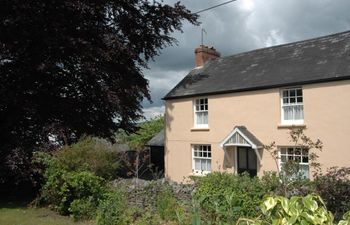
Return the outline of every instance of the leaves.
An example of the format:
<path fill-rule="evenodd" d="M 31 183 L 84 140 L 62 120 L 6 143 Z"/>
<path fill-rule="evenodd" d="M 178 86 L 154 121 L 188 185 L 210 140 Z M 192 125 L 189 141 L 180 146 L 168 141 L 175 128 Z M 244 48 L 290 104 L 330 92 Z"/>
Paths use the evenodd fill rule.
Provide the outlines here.
<path fill-rule="evenodd" d="M 175 39 L 170 36 L 173 31 L 181 31 L 183 21 L 198 25 L 197 17 L 179 3 L 172 6 L 157 1 L 135 0 L 80 1 L 76 0 L 23 2 L 18 0 L 3 0 L 0 6 L 0 96 L 7 96 L 0 99 L 0 138 L 1 166 L 7 165 L 3 162 L 13 149 L 19 148 L 26 152 L 23 156 L 30 158 L 32 151 L 36 148 L 41 150 L 52 147 L 49 137 L 58 145 L 70 144 L 76 141 L 84 134 L 113 139 L 114 134 L 119 128 L 134 132 L 136 123 L 142 118 L 141 103 L 144 99 L 150 100 L 148 82 L 142 71 L 147 67 L 147 63 L 164 47 L 175 43 Z M 9 170 L 1 168 L 1 177 L 7 176 Z"/>

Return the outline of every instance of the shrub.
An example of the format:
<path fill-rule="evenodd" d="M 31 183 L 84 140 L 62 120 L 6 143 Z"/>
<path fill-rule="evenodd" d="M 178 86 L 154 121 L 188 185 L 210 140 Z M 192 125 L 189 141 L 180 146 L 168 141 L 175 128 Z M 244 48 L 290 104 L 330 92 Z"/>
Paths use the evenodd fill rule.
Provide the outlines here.
<path fill-rule="evenodd" d="M 250 224 L 254 225 L 269 224 L 291 224 L 289 225 L 298 224 L 323 225 L 333 225 L 333 216 L 331 212 L 327 211 L 326 207 L 322 200 L 319 196 L 313 195 L 308 195 L 305 197 L 294 196 L 289 199 L 281 196 L 271 197 L 266 198 L 264 202 L 261 205 L 261 210 L 264 216 L 264 220 L 253 220 L 241 219 L 237 224 Z"/>
<path fill-rule="evenodd" d="M 264 186 L 258 178 L 251 178 L 246 175 L 241 176 L 224 173 L 214 172 L 198 180 L 198 187 L 194 197 L 199 203 L 202 211 L 205 215 L 206 219 L 210 219 L 213 223 L 217 223 L 219 221 L 235 221 L 242 216 L 248 216 L 252 217 L 257 216 L 257 208 L 265 194 L 267 194 L 270 190 Z"/>
<path fill-rule="evenodd" d="M 96 209 L 99 200 L 103 197 L 104 189 L 105 189 L 103 179 L 89 172 L 68 172 L 56 166 L 55 160 L 52 160 L 51 165 L 47 170 L 45 174 L 45 178 L 46 182 L 42 189 L 40 198 L 42 203 L 48 204 L 54 209 L 58 211 L 61 214 L 66 215 L 71 213 L 70 209 L 77 213 L 76 202 L 73 207 L 71 208 L 71 204 L 76 200 L 84 201 L 88 199 L 89 203 L 89 208 L 95 207 Z"/>
<path fill-rule="evenodd" d="M 105 198 L 105 199 L 100 202 L 97 212 L 97 216 L 96 220 L 98 225 L 119 225 L 128 224 L 126 220 L 128 219 L 126 214 L 125 213 L 126 208 L 127 210 L 126 198 L 123 192 L 119 191 L 115 191 L 108 193 Z"/>
<path fill-rule="evenodd" d="M 157 210 L 159 214 L 161 219 L 166 220 L 172 220 L 176 219 L 177 215 L 176 216 L 176 211 L 178 207 L 178 205 L 176 199 L 173 194 L 171 189 L 168 187 L 164 187 L 159 194 L 157 198 L 156 204 Z"/>
<path fill-rule="evenodd" d="M 83 137 L 76 143 L 69 146 L 65 146 L 61 150 L 57 152 L 56 156 L 58 161 L 59 166 L 63 169 L 69 171 L 89 171 L 94 173 L 98 176 L 102 177 L 105 179 L 112 179 L 116 177 L 118 166 L 118 155 L 116 150 L 104 140 L 90 137 Z"/>
<path fill-rule="evenodd" d="M 339 220 L 344 213 L 350 210 L 350 168 L 342 168 L 332 167 L 324 174 L 318 174 L 315 179 L 316 192 L 319 194 L 326 203 L 328 209 L 333 212 L 336 220 Z"/>
<path fill-rule="evenodd" d="M 83 199 L 79 199 L 73 200 L 71 204 L 70 205 L 69 211 L 72 215 L 75 221 L 80 220 L 87 220 L 91 219 L 95 217 L 97 206 L 96 207 L 96 202 L 90 195 L 90 197 Z"/>

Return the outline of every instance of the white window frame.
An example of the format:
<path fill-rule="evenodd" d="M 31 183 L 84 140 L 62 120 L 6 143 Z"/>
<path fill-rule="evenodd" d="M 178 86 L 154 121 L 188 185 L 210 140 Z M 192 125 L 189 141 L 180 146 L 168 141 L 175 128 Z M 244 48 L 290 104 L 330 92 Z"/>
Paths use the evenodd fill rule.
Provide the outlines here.
<path fill-rule="evenodd" d="M 301 166 L 308 166 L 308 170 L 309 172 L 307 175 L 306 173 L 306 178 L 308 178 L 310 177 L 310 160 L 309 151 L 306 149 L 301 147 L 295 146 L 279 146 L 278 149 L 278 161 L 279 171 L 281 171 L 283 162 L 284 163 L 287 162 L 289 160 L 294 160 L 298 157 L 300 157 L 300 162 L 297 163 Z M 293 149 L 293 154 L 288 153 L 288 149 Z M 307 157 L 307 162 L 304 162 L 304 157 Z M 298 150 L 300 151 L 300 154 L 296 154 L 297 149 Z M 285 157 L 286 161 L 284 162 L 283 161 L 283 156 Z M 282 150 L 285 149 L 285 153 L 282 153 Z"/>
<path fill-rule="evenodd" d="M 194 99 L 193 103 L 194 113 L 194 127 L 197 128 L 207 128 L 209 127 L 209 123 L 208 102 L 208 98 L 204 97 L 205 98 L 200 98 Z M 198 124 L 198 114 L 206 114 L 207 119 L 207 123 Z M 204 103 L 200 103 L 203 99 Z M 197 105 L 199 109 L 198 111 L 197 109 Z M 204 107 L 204 109 L 200 109 L 203 107 Z"/>
<path fill-rule="evenodd" d="M 192 173 L 195 175 L 205 175 L 211 172 L 212 170 L 212 158 L 211 145 L 205 144 L 193 144 L 191 145 L 192 151 Z M 196 159 L 199 159 L 201 162 L 202 164 L 202 160 L 206 162 L 206 164 L 209 159 L 210 163 L 210 170 L 197 170 L 195 167 L 195 163 Z M 200 155 L 201 152 L 201 157 Z M 208 166 L 207 164 L 206 167 Z"/>
<path fill-rule="evenodd" d="M 281 89 L 280 94 L 280 100 L 281 108 L 280 106 L 281 114 L 281 124 L 284 125 L 300 125 L 304 124 L 304 96 L 302 87 L 291 87 L 293 88 L 289 88 Z M 294 111 L 296 107 L 301 107 L 302 109 L 302 119 L 294 119 L 286 120 L 285 117 L 284 108 L 286 107 L 292 107 L 292 108 Z M 284 94 L 285 91 L 289 91 L 288 92 L 292 91 L 293 90 L 297 93 L 298 90 L 301 90 L 301 95 L 302 96 L 298 95 L 296 93 L 296 97 L 291 97 L 289 96 L 285 97 Z M 294 103 L 290 103 L 290 99 L 294 98 L 295 102 Z M 288 99 L 289 103 L 284 103 L 283 99 Z M 301 102 L 298 102 L 298 99 L 299 101 L 301 97 Z"/>

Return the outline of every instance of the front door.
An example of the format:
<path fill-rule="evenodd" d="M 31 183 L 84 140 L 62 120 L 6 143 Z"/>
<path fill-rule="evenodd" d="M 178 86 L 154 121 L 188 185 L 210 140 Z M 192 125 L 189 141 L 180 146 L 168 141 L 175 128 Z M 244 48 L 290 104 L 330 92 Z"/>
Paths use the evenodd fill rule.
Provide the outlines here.
<path fill-rule="evenodd" d="M 257 175 L 257 157 L 255 152 L 252 148 L 246 147 L 237 147 L 237 160 L 238 166 L 237 170 L 238 174 L 242 174 L 242 173 L 246 172 L 252 177 Z"/>

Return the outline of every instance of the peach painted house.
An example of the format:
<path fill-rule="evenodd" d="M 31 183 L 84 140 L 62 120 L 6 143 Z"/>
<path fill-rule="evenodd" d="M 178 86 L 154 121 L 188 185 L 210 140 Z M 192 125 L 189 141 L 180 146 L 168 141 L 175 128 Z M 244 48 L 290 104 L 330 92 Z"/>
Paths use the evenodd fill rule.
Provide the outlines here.
<path fill-rule="evenodd" d="M 248 172 L 251 176 L 260 175 L 265 171 L 277 170 L 274 160 L 262 147 L 275 141 L 280 153 L 279 165 L 291 159 L 298 161 L 301 169 L 306 176 L 311 176 L 309 164 L 308 151 L 294 146 L 290 141 L 288 127 L 306 127 L 305 134 L 314 139 L 319 139 L 325 144 L 318 160 L 324 169 L 333 166 L 350 166 L 350 148 L 348 144 L 350 137 L 350 31 L 323 37 L 246 52 L 222 58 L 215 49 L 201 46 L 195 50 L 196 67 L 164 97 L 166 109 L 165 150 L 165 173 L 167 178 L 180 182 L 190 175 L 200 175 L 216 171 L 226 171 L 234 173 Z"/>

